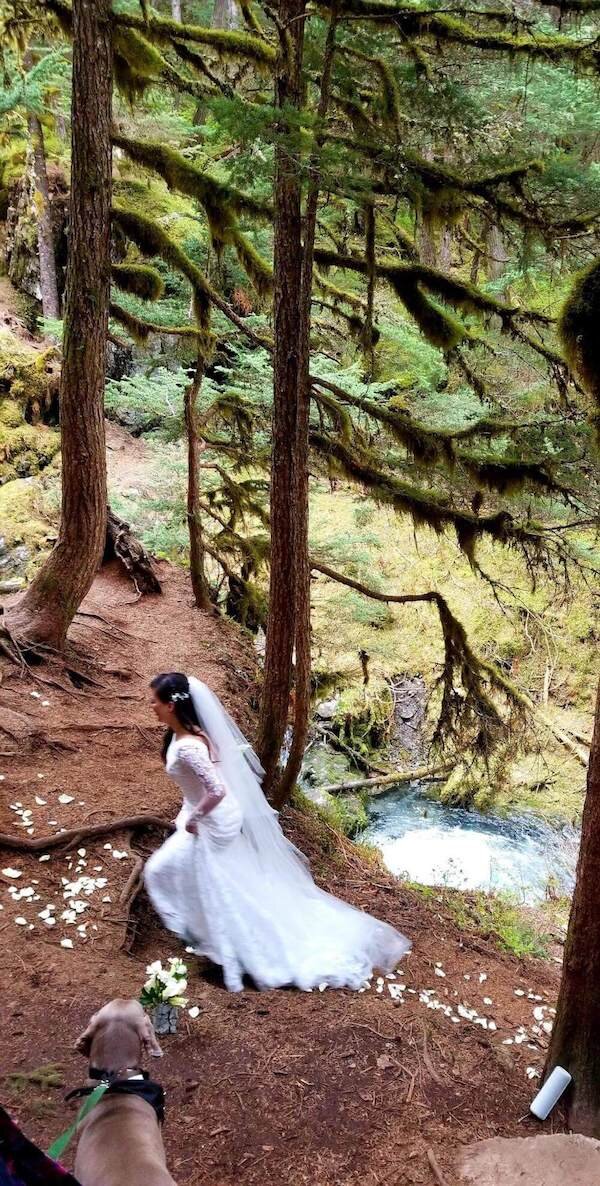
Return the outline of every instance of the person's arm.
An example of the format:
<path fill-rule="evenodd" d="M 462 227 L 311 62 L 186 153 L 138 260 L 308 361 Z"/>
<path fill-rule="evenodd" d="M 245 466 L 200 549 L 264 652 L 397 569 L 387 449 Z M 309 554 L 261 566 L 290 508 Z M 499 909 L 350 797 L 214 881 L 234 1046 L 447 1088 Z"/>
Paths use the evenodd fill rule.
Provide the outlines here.
<path fill-rule="evenodd" d="M 196 832 L 197 822 L 211 812 L 222 800 L 227 792 L 217 776 L 214 765 L 201 746 L 191 742 L 179 756 L 192 769 L 196 777 L 199 790 L 198 801 L 192 814 L 186 824 L 186 829 L 192 833 Z"/>

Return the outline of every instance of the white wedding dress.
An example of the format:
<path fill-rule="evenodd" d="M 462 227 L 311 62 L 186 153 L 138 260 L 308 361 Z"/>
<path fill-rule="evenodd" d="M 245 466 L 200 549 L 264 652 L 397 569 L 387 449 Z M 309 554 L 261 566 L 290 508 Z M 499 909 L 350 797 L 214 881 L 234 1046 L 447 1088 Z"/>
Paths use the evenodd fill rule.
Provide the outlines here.
<path fill-rule="evenodd" d="M 294 985 L 306 991 L 323 984 L 358 989 L 375 970 L 392 971 L 410 947 L 408 940 L 390 926 L 318 889 L 311 876 L 306 860 L 283 835 L 276 814 L 268 805 L 256 777 L 257 760 L 247 744 L 239 745 L 237 728 L 205 686 L 194 680 L 195 704 L 200 690 L 212 698 L 212 708 L 223 715 L 207 729 L 219 748 L 219 762 L 213 763 L 202 739 L 188 735 L 171 742 L 167 756 L 166 770 L 183 791 L 183 804 L 176 821 L 176 831 L 148 861 L 144 875 L 148 894 L 164 925 L 199 953 L 222 967 L 226 987 L 231 991 L 241 991 L 244 975 L 250 976 L 259 990 Z M 195 835 L 185 829 L 192 816 L 197 828 Z M 205 724 L 208 714 L 205 699 L 199 717 Z M 235 771 L 241 792 L 237 794 L 233 779 Z M 222 731 L 226 719 L 229 733 Z"/>

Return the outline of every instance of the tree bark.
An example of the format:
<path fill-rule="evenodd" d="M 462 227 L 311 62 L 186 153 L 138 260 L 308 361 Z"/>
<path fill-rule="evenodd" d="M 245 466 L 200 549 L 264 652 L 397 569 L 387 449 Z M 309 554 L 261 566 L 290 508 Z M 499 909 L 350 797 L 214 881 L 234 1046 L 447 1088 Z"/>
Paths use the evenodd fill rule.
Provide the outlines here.
<path fill-rule="evenodd" d="M 600 687 L 599 683 L 596 706 L 595 724 L 588 770 L 587 791 L 583 814 L 581 842 L 575 889 L 570 916 L 556 1018 L 546 1065 L 547 1074 L 557 1065 L 564 1066 L 572 1075 L 573 1085 L 569 1101 L 569 1124 L 574 1130 L 596 1138 L 600 1137 L 600 1015 L 600 927 L 598 918 L 597 883 L 600 864 Z"/>
<path fill-rule="evenodd" d="M 295 638 L 294 727 L 288 760 L 275 794 L 276 807 L 282 806 L 294 787 L 301 765 L 307 738 L 310 710 L 311 644 L 309 529 L 309 433 L 311 392 L 310 369 L 310 340 L 315 236 L 320 185 L 320 152 L 324 143 L 324 123 L 328 106 L 335 45 L 337 18 L 337 0 L 333 0 L 333 4 L 325 49 L 314 146 L 308 165 L 309 181 L 304 226 L 301 277 L 297 383 L 297 403 L 292 498 L 294 520 Z"/>
<path fill-rule="evenodd" d="M 110 258 L 112 45 L 109 0 L 73 0 L 72 176 L 70 202 L 70 230 L 60 402 L 62 469 L 62 511 L 58 543 L 22 599 L 8 615 L 9 630 L 21 641 L 62 648 L 72 619 L 92 583 L 105 547 L 107 514 L 105 438 L 103 408 L 110 277 Z"/>
<path fill-rule="evenodd" d="M 28 127 L 33 156 L 34 199 L 36 216 L 42 310 L 44 318 L 60 319 L 60 304 L 57 278 L 52 219 L 43 130 L 38 116 L 32 112 L 28 112 Z M 33 58 L 31 50 L 27 49 L 23 56 L 23 63 L 26 70 L 30 70 L 33 65 Z"/>
<path fill-rule="evenodd" d="M 28 117 L 29 132 L 33 153 L 38 248 L 42 310 L 44 318 L 60 319 L 60 304 L 57 277 L 52 220 L 43 131 L 39 118 L 31 113 Z"/>
<path fill-rule="evenodd" d="M 271 519 L 271 555 L 269 609 L 258 747 L 265 774 L 265 789 L 269 790 L 274 780 L 287 720 L 292 679 L 292 662 L 295 628 L 295 572 L 293 483 L 297 420 L 302 241 L 301 236 L 301 182 L 298 144 L 292 141 L 293 131 L 280 119 L 275 154 L 274 284 L 274 385 L 270 497 Z M 279 17 L 288 30 L 288 53 L 281 44 L 275 79 L 275 105 L 280 110 L 286 106 L 299 109 L 301 105 L 301 73 L 304 31 L 304 0 L 280 0 Z"/>
<path fill-rule="evenodd" d="M 212 27 L 233 30 L 240 27 L 240 10 L 235 0 L 215 0 L 212 19 Z"/>
<path fill-rule="evenodd" d="M 171 0 L 171 9 L 172 19 L 178 21 L 180 24 L 182 21 L 182 5 L 181 0 Z"/>
<path fill-rule="evenodd" d="M 495 281 L 501 278 L 505 271 L 509 260 L 509 256 L 506 249 L 501 231 L 497 224 L 491 222 L 488 227 L 485 240 L 487 256 L 486 262 L 488 279 Z"/>
<path fill-rule="evenodd" d="M 185 392 L 184 403 L 188 451 L 188 475 L 187 514 L 190 543 L 190 572 L 192 587 L 196 604 L 201 610 L 212 610 L 209 587 L 205 570 L 205 555 L 200 508 L 200 450 L 196 407 L 204 370 L 204 361 L 199 353 L 197 360 L 195 374 L 192 382 Z"/>
<path fill-rule="evenodd" d="M 139 594 L 162 593 L 162 587 L 154 571 L 151 558 L 142 545 L 131 532 L 129 525 L 108 508 L 107 530 L 104 557 L 105 561 L 115 558 L 122 564 Z"/>

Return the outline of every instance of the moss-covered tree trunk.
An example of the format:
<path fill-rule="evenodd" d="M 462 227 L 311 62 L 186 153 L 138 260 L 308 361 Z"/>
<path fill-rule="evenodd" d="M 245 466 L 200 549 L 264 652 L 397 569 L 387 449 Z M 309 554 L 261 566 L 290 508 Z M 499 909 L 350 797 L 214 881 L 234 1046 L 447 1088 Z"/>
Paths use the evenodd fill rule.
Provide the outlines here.
<path fill-rule="evenodd" d="M 212 19 L 212 27 L 233 30 L 240 27 L 240 10 L 236 0 L 215 0 Z"/>
<path fill-rule="evenodd" d="M 314 252 L 320 182 L 320 154 L 324 141 L 324 123 L 328 107 L 334 54 L 338 3 L 333 0 L 324 57 L 314 150 L 308 163 L 308 189 L 304 222 L 300 307 L 300 327 L 298 349 L 296 434 L 292 495 L 294 521 L 294 572 L 296 584 L 294 603 L 295 672 L 294 689 L 294 725 L 289 757 L 275 796 L 276 806 L 282 806 L 293 789 L 300 770 L 307 738 L 310 710 L 311 670 L 311 638 L 309 532 L 309 436 L 311 395 L 310 372 L 310 345 Z"/>
<path fill-rule="evenodd" d="M 274 779 L 287 721 L 292 680 L 292 663 L 295 629 L 296 556 L 294 546 L 295 509 L 292 497 L 297 419 L 302 244 L 301 239 L 301 188 L 300 165 L 294 129 L 286 129 L 282 120 L 278 129 L 275 164 L 274 273 L 274 386 L 270 499 L 271 513 L 271 554 L 269 608 L 259 735 L 259 751 L 266 774 L 265 788 L 269 789 Z M 304 0 L 279 0 L 279 18 L 289 32 L 287 53 L 281 48 L 276 71 L 275 100 L 277 108 L 300 107 Z"/>
<path fill-rule="evenodd" d="M 42 126 L 36 113 L 30 112 L 28 116 L 28 127 L 33 157 L 34 200 L 36 217 L 42 310 L 44 318 L 55 319 L 60 318 L 60 304 L 57 277 L 52 218 L 44 139 Z M 33 62 L 32 52 L 28 49 L 23 55 L 23 64 L 27 70 L 31 69 Z"/>
<path fill-rule="evenodd" d="M 188 451 L 188 473 L 187 514 L 190 544 L 190 575 L 195 601 L 199 609 L 211 610 L 210 592 L 205 570 L 205 555 L 200 508 L 200 445 L 197 421 L 197 401 L 203 376 L 204 364 L 202 357 L 198 355 L 195 374 L 192 382 L 185 392 L 184 404 Z"/>
<path fill-rule="evenodd" d="M 569 1124 L 575 1131 L 600 1138 L 600 927 L 597 890 L 600 865 L 600 687 L 599 683 L 596 707 L 595 724 L 588 770 L 587 791 L 583 815 L 581 842 L 575 890 L 570 916 L 556 1018 L 547 1063 L 548 1073 L 558 1064 L 567 1069 L 573 1077 L 573 1086 L 569 1102 Z"/>
<path fill-rule="evenodd" d="M 45 318 L 56 319 L 60 318 L 60 307 L 52 220 L 43 131 L 40 121 L 36 115 L 30 114 L 28 119 L 29 131 L 33 152 L 35 191 L 35 197 L 42 311 Z"/>
<path fill-rule="evenodd" d="M 71 171 L 70 226 L 60 404 L 62 468 L 62 511 L 58 543 L 24 596 L 9 615 L 8 627 L 22 641 L 61 647 L 78 606 L 90 588 L 105 547 L 107 508 L 105 437 L 103 408 L 110 272 L 112 42 L 110 24 L 111 0 L 73 0 L 72 167 Z"/>

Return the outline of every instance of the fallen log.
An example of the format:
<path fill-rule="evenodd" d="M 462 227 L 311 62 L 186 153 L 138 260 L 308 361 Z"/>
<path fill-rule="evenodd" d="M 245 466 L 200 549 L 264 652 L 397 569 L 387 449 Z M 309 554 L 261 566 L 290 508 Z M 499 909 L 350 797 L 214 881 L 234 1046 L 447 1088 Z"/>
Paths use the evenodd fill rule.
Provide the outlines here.
<path fill-rule="evenodd" d="M 449 762 L 435 766 L 425 766 L 354 780 L 338 784 L 334 784 L 318 787 L 321 791 L 333 794 L 372 787 L 378 788 L 374 794 L 382 793 L 382 788 L 399 783 L 406 783 L 419 780 L 443 778 L 455 768 L 456 763 Z"/>

